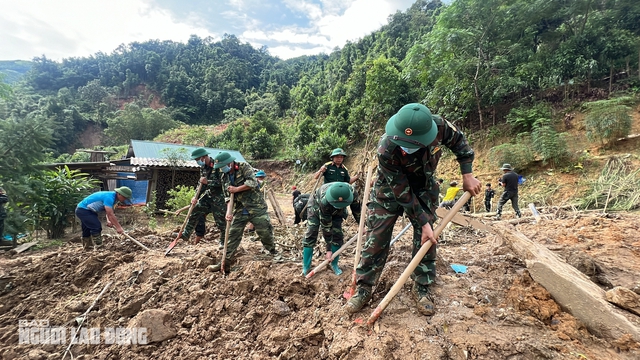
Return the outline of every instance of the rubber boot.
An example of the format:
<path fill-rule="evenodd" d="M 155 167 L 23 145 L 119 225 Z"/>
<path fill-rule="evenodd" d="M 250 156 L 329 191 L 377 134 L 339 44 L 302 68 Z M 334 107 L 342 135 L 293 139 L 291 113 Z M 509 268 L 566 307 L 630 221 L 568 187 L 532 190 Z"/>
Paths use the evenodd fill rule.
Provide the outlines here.
<path fill-rule="evenodd" d="M 430 316 L 434 315 L 435 311 L 434 303 L 432 294 L 430 290 L 429 286 L 422 285 L 414 283 L 412 290 L 418 311 L 422 314 L 426 316 Z"/>
<path fill-rule="evenodd" d="M 343 272 L 340 268 L 338 264 L 340 255 L 337 256 L 336 255 L 334 259 L 331 263 L 331 267 L 336 275 L 340 276 Z M 331 247 L 332 253 L 335 253 L 339 248 L 340 250 L 340 246 L 334 245 L 332 243 Z"/>
<path fill-rule="evenodd" d="M 306 276 L 308 273 L 310 269 L 312 261 L 313 253 L 313 248 L 311 247 L 304 247 L 303 250 L 303 265 L 302 276 Z"/>
<path fill-rule="evenodd" d="M 90 235 L 89 237 L 82 237 L 82 246 L 84 250 L 88 250 L 92 248 L 93 245 L 92 242 Z"/>
<path fill-rule="evenodd" d="M 102 247 L 103 245 L 101 234 L 97 234 L 99 235 L 92 235 L 91 238 L 96 249 L 97 248 Z"/>
<path fill-rule="evenodd" d="M 364 305 L 369 302 L 372 297 L 372 290 L 371 286 L 365 285 L 358 285 L 355 294 L 348 301 L 343 308 L 347 313 L 352 314 L 361 310 Z"/>

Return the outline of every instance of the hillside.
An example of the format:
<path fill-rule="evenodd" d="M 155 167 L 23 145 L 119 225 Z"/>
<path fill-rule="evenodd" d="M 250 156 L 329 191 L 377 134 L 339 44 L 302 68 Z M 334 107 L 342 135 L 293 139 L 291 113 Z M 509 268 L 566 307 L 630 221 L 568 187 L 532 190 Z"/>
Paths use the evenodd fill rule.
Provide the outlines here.
<path fill-rule="evenodd" d="M 19 81 L 32 67 L 33 63 L 29 61 L 15 60 L 17 61 L 0 61 L 0 74 L 4 74 L 4 82 L 8 84 L 13 84 Z"/>

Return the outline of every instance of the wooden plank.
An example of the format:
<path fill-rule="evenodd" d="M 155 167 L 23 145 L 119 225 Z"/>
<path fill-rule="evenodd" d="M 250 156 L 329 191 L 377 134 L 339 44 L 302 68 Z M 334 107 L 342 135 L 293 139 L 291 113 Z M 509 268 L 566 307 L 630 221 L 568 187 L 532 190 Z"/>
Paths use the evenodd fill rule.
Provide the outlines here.
<path fill-rule="evenodd" d="M 451 222 L 452 222 L 458 225 L 472 227 L 481 230 L 490 231 L 490 228 L 486 225 L 477 220 L 471 218 L 464 215 L 460 213 L 456 213 Z M 444 208 L 439 207 L 436 209 L 436 213 L 439 218 L 444 218 L 448 212 L 448 210 Z"/>
<path fill-rule="evenodd" d="M 286 220 L 279 205 L 274 193 L 272 189 L 268 189 L 267 193 L 267 197 L 268 197 L 271 203 L 273 209 L 281 225 L 286 225 Z"/>
<path fill-rule="evenodd" d="M 502 237 L 525 263 L 532 278 L 549 292 L 555 301 L 565 310 L 584 323 L 590 332 L 602 338 L 613 340 L 628 334 L 636 341 L 640 341 L 640 329 L 629 320 L 623 316 L 621 311 L 617 309 L 606 300 L 605 291 L 592 282 L 583 274 L 563 261 L 555 254 L 543 246 L 534 242 L 510 225 L 496 223 L 492 225 L 498 235 Z"/>
<path fill-rule="evenodd" d="M 33 241 L 31 242 L 25 243 L 17 247 L 12 251 L 16 253 L 17 254 L 19 254 L 27 250 L 38 243 L 38 241 Z"/>
<path fill-rule="evenodd" d="M 536 220 L 536 224 L 538 224 L 540 223 L 542 219 L 534 204 L 533 203 L 529 203 L 528 205 L 533 215 Z"/>

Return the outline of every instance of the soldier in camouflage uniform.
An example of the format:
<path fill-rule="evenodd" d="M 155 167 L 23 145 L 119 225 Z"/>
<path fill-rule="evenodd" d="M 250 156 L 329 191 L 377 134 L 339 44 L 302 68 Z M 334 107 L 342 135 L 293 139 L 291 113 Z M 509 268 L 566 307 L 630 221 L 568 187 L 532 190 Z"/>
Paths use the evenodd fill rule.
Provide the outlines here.
<path fill-rule="evenodd" d="M 354 191 L 351 185 L 343 182 L 332 182 L 334 183 L 325 184 L 315 191 L 314 196 L 311 197 L 307 205 L 307 230 L 303 242 L 303 276 L 306 276 L 311 266 L 313 251 L 317 240 L 319 228 L 322 227 L 322 231 L 326 246 L 328 255 L 327 259 L 331 258 L 333 252 L 337 251 L 343 244 L 344 240 L 342 229 L 343 216 L 347 206 L 351 204 L 354 198 Z M 339 255 L 331 263 L 331 267 L 336 275 L 342 274 L 342 271 L 338 265 Z"/>
<path fill-rule="evenodd" d="M 0 189 L 0 242 L 4 240 L 4 221 L 7 216 L 5 206 L 9 199 L 5 191 L 1 186 Z"/>
<path fill-rule="evenodd" d="M 343 164 L 343 162 L 346 157 L 346 153 L 341 148 L 337 148 L 332 151 L 332 153 L 330 157 L 331 161 L 324 164 L 314 175 L 314 179 L 318 179 L 322 175 L 324 178 L 324 184 L 325 184 L 337 181 L 352 184 L 358 179 L 358 176 L 351 178 L 347 168 Z"/>
<path fill-rule="evenodd" d="M 254 224 L 255 230 L 265 249 L 272 255 L 277 254 L 274 242 L 273 230 L 268 213 L 267 205 L 263 196 L 259 189 L 253 168 L 247 163 L 235 161 L 235 157 L 226 152 L 221 152 L 215 158 L 214 168 L 219 169 L 223 172 L 222 177 L 223 187 L 226 196 L 234 193 L 234 204 L 227 203 L 226 221 L 232 221 L 230 226 L 226 257 L 225 267 L 230 266 L 232 258 L 240 244 L 245 226 L 249 222 Z M 221 264 L 213 266 L 214 271 L 220 270 Z M 233 214 L 231 210 L 233 205 Z"/>
<path fill-rule="evenodd" d="M 436 218 L 439 189 L 433 176 L 442 153 L 441 146 L 446 146 L 455 154 L 460 166 L 463 179 L 463 189 L 475 196 L 482 191 L 481 183 L 473 177 L 472 168 L 474 153 L 468 144 L 462 132 L 452 124 L 436 115 L 432 115 L 429 109 L 419 103 L 407 104 L 388 120 L 384 134 L 378 144 L 378 175 L 367 206 L 367 240 L 363 248 L 360 262 L 357 268 L 357 288 L 356 293 L 345 306 L 345 310 L 350 313 L 358 312 L 371 298 L 372 287 L 376 284 L 386 262 L 395 221 L 405 212 L 413 226 L 413 256 L 423 244 L 430 240 L 434 244 L 423 259 L 412 275 L 414 282 L 413 292 L 419 311 L 423 314 L 431 316 L 434 312 L 434 306 L 429 287 L 435 281 L 436 241 L 434 237 L 432 226 Z"/>
<path fill-rule="evenodd" d="M 195 205 L 191 213 L 183 232 L 179 236 L 183 239 L 188 240 L 195 226 L 196 237 L 195 244 L 198 244 L 205 234 L 205 219 L 208 213 L 212 213 L 217 227 L 220 231 L 220 244 L 224 240 L 223 236 L 226 228 L 225 216 L 226 206 L 220 176 L 220 171 L 214 168 L 214 164 L 206 149 L 202 148 L 198 148 L 192 152 L 191 157 L 201 166 L 200 171 L 201 176 L 199 182 L 203 184 L 199 194 L 197 194 L 191 199 L 191 203 Z"/>

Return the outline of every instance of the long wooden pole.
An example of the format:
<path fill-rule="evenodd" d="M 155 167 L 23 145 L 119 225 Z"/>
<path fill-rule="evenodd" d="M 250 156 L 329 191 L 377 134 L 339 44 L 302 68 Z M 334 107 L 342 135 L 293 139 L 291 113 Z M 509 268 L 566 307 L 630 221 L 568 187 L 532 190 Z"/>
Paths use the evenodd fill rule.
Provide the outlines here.
<path fill-rule="evenodd" d="M 384 310 L 402 288 L 410 276 L 422 260 L 432 245 L 431 240 L 423 244 L 412 260 L 396 282 L 373 312 L 367 321 L 367 326 L 372 326 Z M 437 238 L 454 216 L 464 205 L 470 198 L 471 196 L 470 192 L 465 192 L 459 200 L 457 201 L 438 225 L 434 231 L 434 238 Z"/>
<path fill-rule="evenodd" d="M 130 234 L 124 233 L 123 233 L 125 236 L 126 237 L 136 244 L 142 248 L 147 251 L 151 251 L 150 249 L 138 241 L 134 238 L 129 235 Z"/>
<path fill-rule="evenodd" d="M 366 215 L 366 205 L 370 194 L 371 188 L 371 181 L 373 170 L 373 166 L 370 166 L 368 170 L 367 175 L 363 200 L 364 208 L 361 209 L 360 219 L 357 237 L 358 237 L 355 253 L 354 264 L 352 274 L 352 279 L 350 287 L 342 294 L 346 299 L 350 299 L 355 292 L 356 286 L 356 270 L 360 260 L 364 231 Z"/>
<path fill-rule="evenodd" d="M 195 205 L 197 202 L 196 200 L 196 203 L 192 203 L 187 214 L 187 216 L 180 229 L 178 233 L 178 237 L 170 244 L 165 252 L 165 256 L 167 256 L 177 244 L 178 240 L 181 238 L 183 230 L 184 230 Z M 197 197 L 203 185 L 200 181 L 195 194 L 196 198 Z"/>
<path fill-rule="evenodd" d="M 233 220 L 234 219 L 230 220 L 227 220 L 226 225 L 225 233 L 225 237 L 223 251 L 221 263 L 221 272 L 224 276 L 225 272 L 225 266 L 226 254 L 229 236 L 231 224 Z M 234 208 L 234 193 L 231 193 L 230 196 L 230 211 L 233 216 Z"/>

